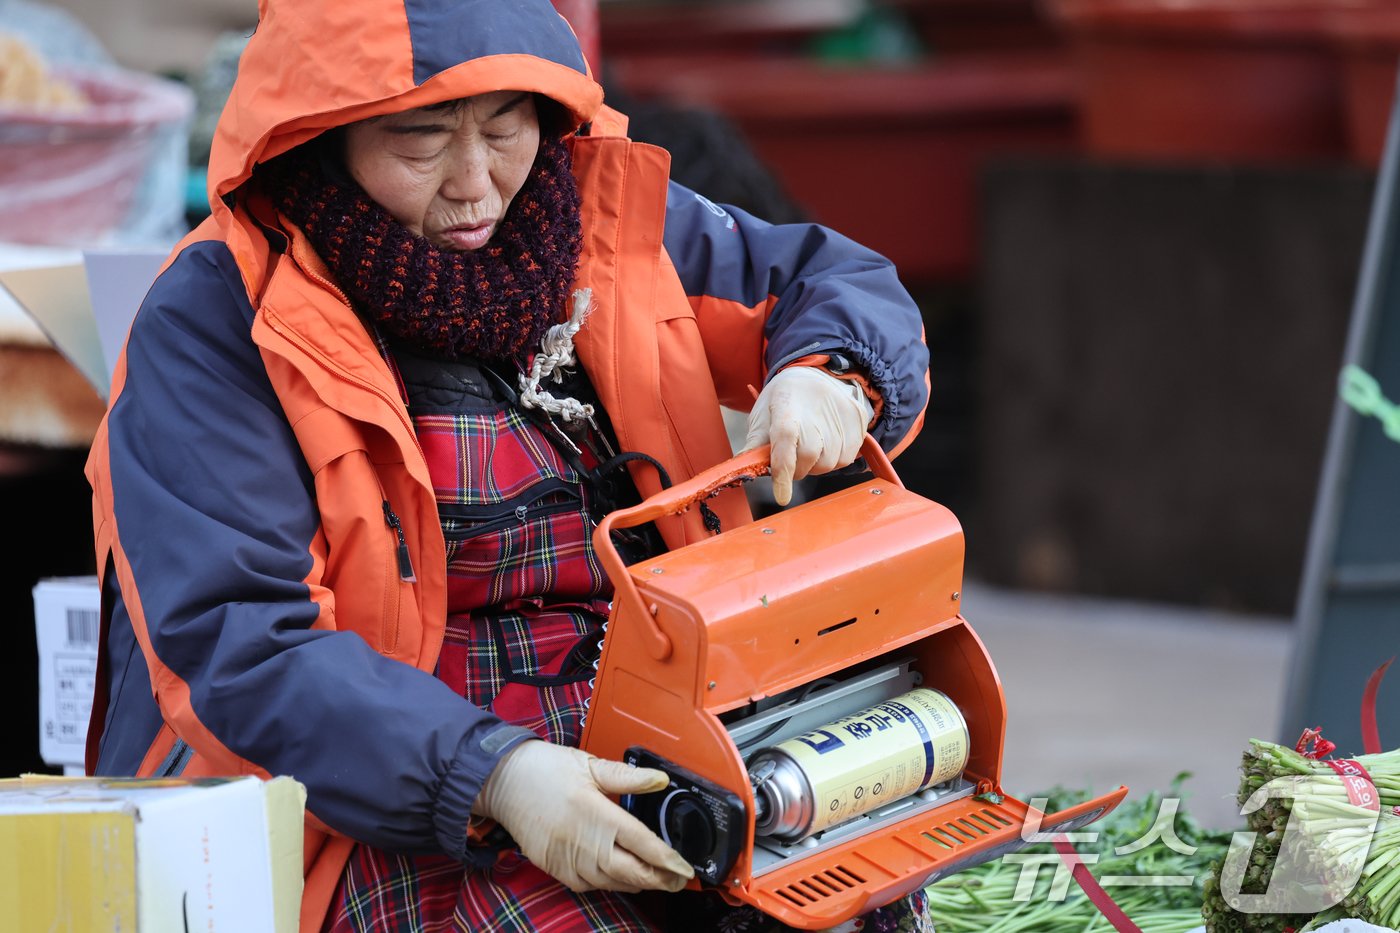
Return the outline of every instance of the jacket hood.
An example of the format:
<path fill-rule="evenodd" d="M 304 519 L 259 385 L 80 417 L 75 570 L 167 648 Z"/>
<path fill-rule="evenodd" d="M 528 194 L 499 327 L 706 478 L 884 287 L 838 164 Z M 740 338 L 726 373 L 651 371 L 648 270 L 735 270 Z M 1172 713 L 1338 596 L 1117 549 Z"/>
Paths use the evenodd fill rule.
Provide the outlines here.
<path fill-rule="evenodd" d="M 601 105 L 602 89 L 592 78 L 573 31 L 547 0 L 259 0 L 259 23 L 240 60 L 238 74 L 214 135 L 209 168 L 209 191 L 216 216 L 227 211 L 221 199 L 248 179 L 256 166 L 331 128 L 369 117 L 493 91 L 517 90 L 541 93 L 563 105 L 579 125 L 590 120 Z"/>

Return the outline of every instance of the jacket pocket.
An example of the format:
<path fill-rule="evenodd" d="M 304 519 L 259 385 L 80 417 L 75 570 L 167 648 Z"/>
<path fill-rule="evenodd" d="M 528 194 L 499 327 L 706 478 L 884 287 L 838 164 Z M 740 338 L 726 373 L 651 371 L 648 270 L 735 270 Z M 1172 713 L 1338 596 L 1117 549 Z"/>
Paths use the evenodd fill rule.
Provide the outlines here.
<path fill-rule="evenodd" d="M 422 556 L 415 550 L 421 543 L 412 515 L 405 513 L 412 506 L 402 487 L 392 493 L 381 466 L 373 462 L 363 444 L 338 449 L 329 446 L 320 450 L 314 480 L 321 535 L 324 539 L 324 564 L 320 577 L 305 582 L 320 584 L 334 593 L 336 628 L 356 632 L 378 651 L 391 654 L 398 650 L 404 606 L 412 600 L 406 595 L 424 570 Z"/>

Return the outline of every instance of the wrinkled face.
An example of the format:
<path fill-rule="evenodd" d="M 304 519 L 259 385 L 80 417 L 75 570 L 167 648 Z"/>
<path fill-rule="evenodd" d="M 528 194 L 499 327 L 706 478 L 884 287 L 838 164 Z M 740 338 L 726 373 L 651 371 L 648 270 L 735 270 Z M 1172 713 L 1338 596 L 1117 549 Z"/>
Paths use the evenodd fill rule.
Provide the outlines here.
<path fill-rule="evenodd" d="M 539 124 L 533 96 L 526 92 L 501 91 L 354 123 L 346 128 L 345 160 L 348 171 L 369 196 L 412 232 L 423 236 L 439 248 L 457 251 L 477 250 L 489 241 L 528 175 L 539 148 Z"/>

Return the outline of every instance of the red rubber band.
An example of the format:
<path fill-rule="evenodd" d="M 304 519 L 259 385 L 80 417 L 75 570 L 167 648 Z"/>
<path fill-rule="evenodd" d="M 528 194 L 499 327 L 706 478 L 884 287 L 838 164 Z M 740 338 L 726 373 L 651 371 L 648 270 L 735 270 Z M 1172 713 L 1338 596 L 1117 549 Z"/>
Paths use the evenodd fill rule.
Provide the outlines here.
<path fill-rule="evenodd" d="M 1077 851 L 1065 835 L 1059 833 L 1052 842 L 1064 863 L 1071 869 L 1072 877 L 1095 907 L 1102 913 L 1118 933 L 1142 933 L 1141 929 L 1132 921 L 1092 875 L 1086 865 L 1079 860 Z"/>
<path fill-rule="evenodd" d="M 1361 727 L 1363 747 L 1366 754 L 1376 754 L 1382 751 L 1379 735 L 1376 713 L 1376 700 L 1379 687 L 1389 666 L 1396 659 L 1392 657 L 1373 672 L 1364 690 L 1361 705 Z"/>
<path fill-rule="evenodd" d="M 1313 760 L 1317 760 L 1332 753 L 1336 748 L 1336 744 L 1322 737 L 1321 732 L 1321 727 L 1305 728 L 1303 732 L 1295 746 L 1295 750 L 1304 757 Z M 1308 744 L 1312 742 L 1312 747 L 1309 751 Z"/>

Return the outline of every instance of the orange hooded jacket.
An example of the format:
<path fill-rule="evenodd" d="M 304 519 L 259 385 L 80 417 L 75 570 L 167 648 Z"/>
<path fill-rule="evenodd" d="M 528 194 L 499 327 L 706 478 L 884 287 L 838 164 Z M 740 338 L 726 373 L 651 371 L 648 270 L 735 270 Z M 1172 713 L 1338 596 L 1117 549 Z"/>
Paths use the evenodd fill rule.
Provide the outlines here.
<path fill-rule="evenodd" d="M 211 217 L 178 245 L 135 318 L 88 466 L 103 592 L 103 646 L 87 757 L 91 774 L 292 774 L 308 787 L 302 930 L 319 930 L 354 839 L 392 850 L 447 853 L 471 861 L 465 830 L 472 802 L 496 761 L 520 739 L 517 730 L 461 699 L 432 675 L 443 636 L 446 599 L 445 548 L 427 467 L 390 374 L 366 330 L 300 233 L 247 194 L 252 167 L 324 132 L 362 118 L 496 90 L 533 90 L 562 103 L 582 128 L 569 142 L 583 202 L 584 249 L 575 284 L 592 289 L 595 307 L 575 344 L 624 449 L 646 451 L 680 480 L 730 455 L 719 404 L 746 410 L 767 374 L 798 358 L 830 353 L 865 375 L 883 402 L 875 432 L 887 449 L 901 450 L 919 429 L 927 396 L 927 361 L 918 314 L 887 261 L 822 227 L 774 227 L 669 183 L 667 153 L 625 138 L 625 120 L 604 108 L 571 32 L 545 0 L 261 0 L 260 18 L 217 132 L 210 167 Z M 672 548 L 707 534 L 689 514 L 661 528 Z M 726 525 L 749 519 L 741 492 L 714 501 Z M 635 476 L 643 496 L 657 490 L 654 472 Z M 417 574 L 410 581 L 396 558 L 405 545 Z"/>

